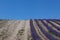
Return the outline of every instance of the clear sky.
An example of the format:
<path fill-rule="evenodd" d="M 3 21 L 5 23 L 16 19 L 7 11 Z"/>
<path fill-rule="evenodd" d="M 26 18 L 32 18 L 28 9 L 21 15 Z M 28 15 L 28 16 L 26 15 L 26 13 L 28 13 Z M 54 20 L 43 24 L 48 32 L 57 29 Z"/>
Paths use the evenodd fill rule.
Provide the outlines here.
<path fill-rule="evenodd" d="M 54 18 L 59 19 L 60 19 L 60 0 L 0 0 L 0 19 L 45 19 L 43 18 L 50 19 L 48 18 L 52 19 L 56 19 Z"/>

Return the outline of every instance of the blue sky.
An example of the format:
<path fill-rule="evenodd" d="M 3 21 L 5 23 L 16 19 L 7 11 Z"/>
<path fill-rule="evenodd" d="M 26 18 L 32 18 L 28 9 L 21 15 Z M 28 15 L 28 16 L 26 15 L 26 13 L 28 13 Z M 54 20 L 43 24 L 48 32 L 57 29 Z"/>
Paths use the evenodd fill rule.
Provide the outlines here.
<path fill-rule="evenodd" d="M 60 0 L 0 0 L 0 19 L 60 19 Z"/>

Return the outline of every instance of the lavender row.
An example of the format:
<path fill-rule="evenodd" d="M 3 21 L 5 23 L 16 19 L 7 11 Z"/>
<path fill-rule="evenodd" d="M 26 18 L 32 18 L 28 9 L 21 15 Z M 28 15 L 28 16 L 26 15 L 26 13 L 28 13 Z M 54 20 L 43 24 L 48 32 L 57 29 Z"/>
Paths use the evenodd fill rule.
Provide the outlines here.
<path fill-rule="evenodd" d="M 44 30 L 40 25 L 38 21 L 39 20 L 35 20 L 35 21 L 39 28 L 48 39 L 53 40 L 59 40 L 53 36 L 49 33 Z M 46 28 L 49 29 L 51 28 Z M 45 26 L 46 26 L 46 25 L 45 24 Z"/>
<path fill-rule="evenodd" d="M 54 25 L 54 24 L 47 20 L 48 24 L 49 23 L 54 27 L 59 30 L 60 30 L 60 28 Z"/>
<path fill-rule="evenodd" d="M 33 22 L 34 21 L 30 20 L 30 24 L 31 34 L 33 38 L 33 40 L 41 40 L 37 33 L 36 32 L 36 31 L 34 27 Z"/>

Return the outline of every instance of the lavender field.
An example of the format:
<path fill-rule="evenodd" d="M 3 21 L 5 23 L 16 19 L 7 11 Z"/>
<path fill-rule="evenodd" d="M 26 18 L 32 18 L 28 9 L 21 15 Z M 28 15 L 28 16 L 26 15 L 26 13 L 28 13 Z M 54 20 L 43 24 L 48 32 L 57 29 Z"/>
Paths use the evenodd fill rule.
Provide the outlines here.
<path fill-rule="evenodd" d="M 0 40 L 60 40 L 60 20 L 58 19 L 36 19 L 32 20 L 33 19 L 29 20 L 0 20 Z"/>

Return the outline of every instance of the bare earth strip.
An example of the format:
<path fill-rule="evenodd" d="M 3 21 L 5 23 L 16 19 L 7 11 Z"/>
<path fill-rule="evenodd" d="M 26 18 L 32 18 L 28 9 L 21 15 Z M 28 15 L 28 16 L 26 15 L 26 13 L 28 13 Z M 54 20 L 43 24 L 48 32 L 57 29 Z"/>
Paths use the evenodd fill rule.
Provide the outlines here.
<path fill-rule="evenodd" d="M 19 30 L 22 28 L 25 21 L 20 21 L 22 22 L 18 23 L 14 31 L 11 35 L 11 36 L 6 39 L 7 40 L 16 40 L 16 36 Z M 14 26 L 15 26 L 15 25 L 14 24 Z"/>
<path fill-rule="evenodd" d="M 26 20 L 25 29 L 24 27 L 25 32 L 24 30 L 24 34 L 21 39 L 22 40 L 27 40 L 28 38 L 28 29 L 30 25 L 29 24 L 29 20 Z"/>

